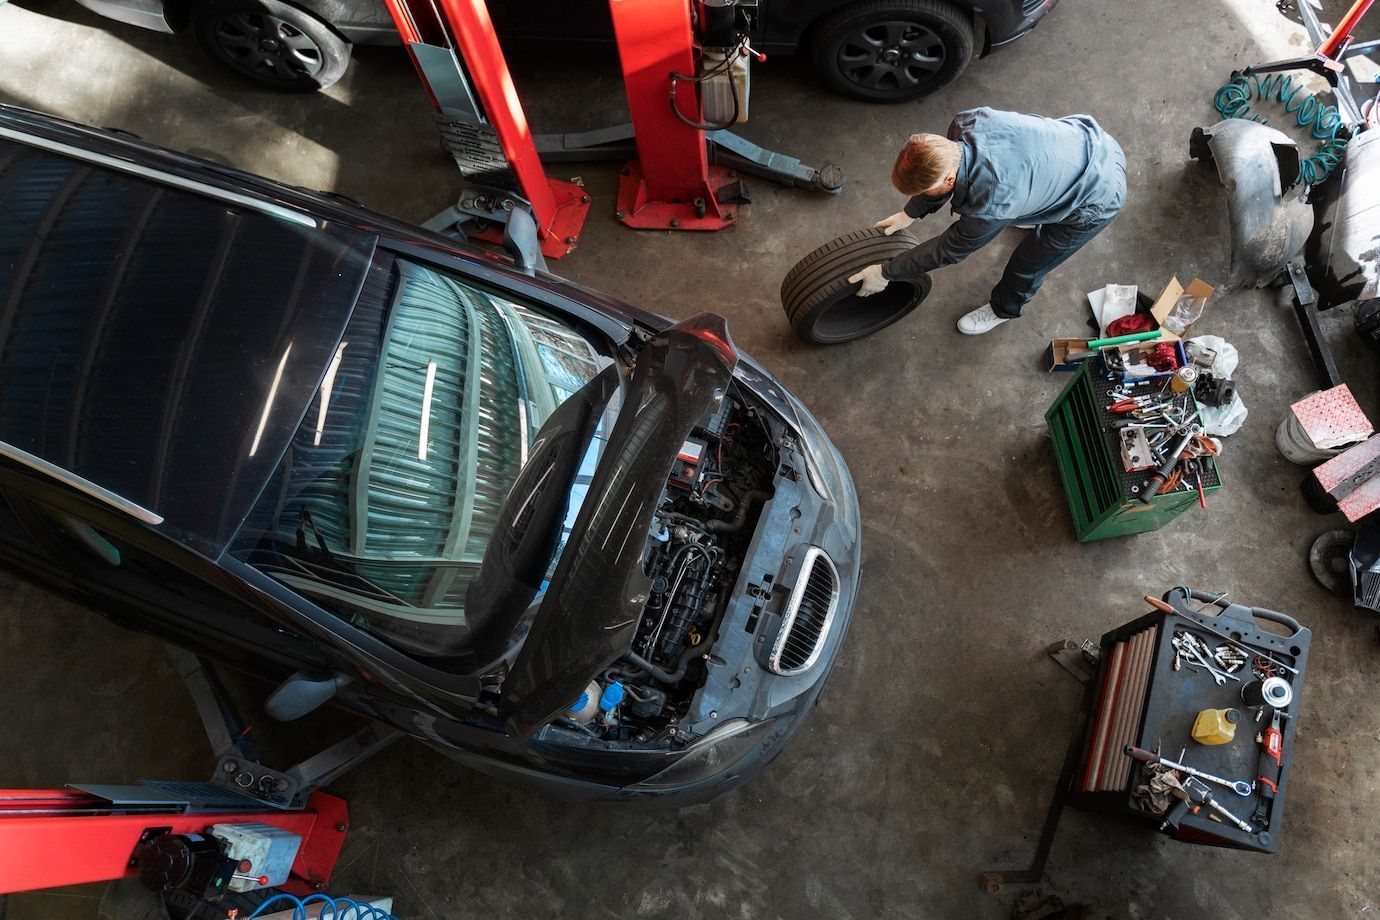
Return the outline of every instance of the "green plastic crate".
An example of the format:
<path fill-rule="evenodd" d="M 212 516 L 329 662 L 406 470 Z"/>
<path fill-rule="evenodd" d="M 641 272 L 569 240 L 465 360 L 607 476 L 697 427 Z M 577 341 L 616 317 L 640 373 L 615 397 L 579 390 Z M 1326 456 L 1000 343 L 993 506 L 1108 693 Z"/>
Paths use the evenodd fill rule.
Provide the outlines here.
<path fill-rule="evenodd" d="M 1097 361 L 1086 361 L 1046 413 L 1046 417 L 1060 475 L 1073 518 L 1076 536 L 1081 543 L 1157 530 L 1199 501 L 1196 488 L 1157 495 L 1147 505 L 1128 490 L 1131 483 L 1143 482 L 1150 473 L 1126 474 L 1123 468 L 1116 433 L 1106 424 L 1103 394 L 1112 384 L 1095 373 Z M 1213 458 L 1208 457 L 1203 477 L 1205 494 L 1212 494 L 1221 488 L 1220 472 Z"/>

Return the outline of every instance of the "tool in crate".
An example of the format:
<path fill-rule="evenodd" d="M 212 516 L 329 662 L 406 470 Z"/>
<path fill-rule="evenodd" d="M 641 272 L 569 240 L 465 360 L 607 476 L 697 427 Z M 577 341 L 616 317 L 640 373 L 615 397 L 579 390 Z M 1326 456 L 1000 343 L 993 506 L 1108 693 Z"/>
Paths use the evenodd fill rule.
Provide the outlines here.
<path fill-rule="evenodd" d="M 1070 791 L 1071 805 L 1141 816 L 1181 840 L 1266 852 L 1277 851 L 1301 692 L 1311 633 L 1291 617 L 1279 612 L 1232 603 L 1224 596 L 1180 587 L 1167 592 L 1162 600 L 1146 596 L 1155 611 L 1103 636 L 1095 704 L 1083 747 L 1081 777 Z M 1286 635 L 1265 627 L 1270 622 L 1287 629 Z"/>
<path fill-rule="evenodd" d="M 1221 443 L 1203 433 L 1189 380 L 1175 390 L 1176 375 L 1165 381 L 1125 381 L 1107 391 L 1108 411 L 1121 417 L 1111 423 L 1119 435 L 1123 467 L 1127 473 L 1153 471 L 1151 477 L 1132 490 L 1141 502 L 1149 504 L 1155 495 L 1179 490 L 1196 491 L 1201 507 L 1207 507 L 1203 483 L 1203 458 L 1219 456 Z M 1178 373 L 1195 370 L 1189 366 L 1180 369 Z"/>

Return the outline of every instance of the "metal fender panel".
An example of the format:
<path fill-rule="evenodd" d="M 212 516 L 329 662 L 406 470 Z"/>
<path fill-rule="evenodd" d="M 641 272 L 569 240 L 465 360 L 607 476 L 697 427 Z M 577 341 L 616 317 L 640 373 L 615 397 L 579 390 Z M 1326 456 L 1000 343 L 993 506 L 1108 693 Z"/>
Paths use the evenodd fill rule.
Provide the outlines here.
<path fill-rule="evenodd" d="M 1226 119 L 1206 129 L 1195 128 L 1190 143 L 1190 153 L 1195 159 L 1215 159 L 1219 177 L 1226 189 L 1231 237 L 1231 250 L 1228 285 L 1232 287 L 1261 286 L 1276 277 L 1289 260 L 1300 254 L 1313 226 L 1312 210 L 1295 194 L 1288 194 L 1298 175 L 1299 155 L 1295 142 L 1277 129 L 1243 119 Z"/>

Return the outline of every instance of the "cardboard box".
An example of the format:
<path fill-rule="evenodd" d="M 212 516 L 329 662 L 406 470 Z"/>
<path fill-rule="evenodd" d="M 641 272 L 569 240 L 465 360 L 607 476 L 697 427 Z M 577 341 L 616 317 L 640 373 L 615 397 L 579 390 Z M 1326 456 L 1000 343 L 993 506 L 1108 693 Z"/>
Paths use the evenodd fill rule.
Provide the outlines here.
<path fill-rule="evenodd" d="M 1055 338 L 1048 346 L 1045 353 L 1048 371 L 1070 372 L 1078 370 L 1082 362 L 1095 356 L 1096 352 L 1087 349 L 1088 338 Z"/>
<path fill-rule="evenodd" d="M 1185 288 L 1176 276 L 1172 277 L 1152 306 L 1151 314 L 1162 334 L 1161 340 L 1168 341 L 1178 340 L 1179 336 L 1163 328 L 1163 321 L 1167 318 L 1183 295 L 1187 294 L 1196 298 L 1210 298 L 1215 292 L 1214 286 L 1196 277 Z"/>

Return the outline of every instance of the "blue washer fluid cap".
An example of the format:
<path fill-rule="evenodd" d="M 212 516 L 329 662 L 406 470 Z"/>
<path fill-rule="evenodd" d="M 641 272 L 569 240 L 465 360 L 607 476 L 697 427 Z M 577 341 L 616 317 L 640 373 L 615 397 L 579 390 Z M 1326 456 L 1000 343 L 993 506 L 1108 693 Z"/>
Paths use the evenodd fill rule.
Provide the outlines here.
<path fill-rule="evenodd" d="M 600 698 L 599 705 L 601 710 L 607 712 L 616 708 L 625 698 L 625 690 L 621 682 L 613 681 L 605 688 Z"/>
<path fill-rule="evenodd" d="M 577 713 L 583 709 L 587 704 L 589 700 L 588 692 L 583 692 L 576 702 L 568 710 L 573 713 Z"/>

